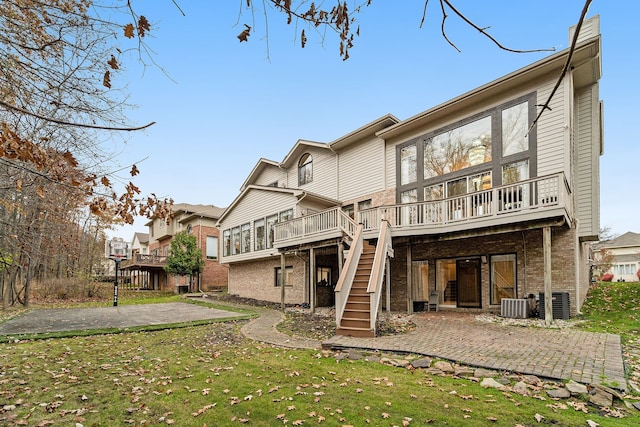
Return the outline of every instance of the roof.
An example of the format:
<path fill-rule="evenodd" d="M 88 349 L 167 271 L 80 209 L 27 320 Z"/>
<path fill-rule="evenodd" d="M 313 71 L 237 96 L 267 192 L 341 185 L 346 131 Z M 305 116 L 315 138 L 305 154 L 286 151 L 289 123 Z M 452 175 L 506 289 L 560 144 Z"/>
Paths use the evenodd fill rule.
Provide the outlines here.
<path fill-rule="evenodd" d="M 400 122 L 400 120 L 391 114 L 387 114 L 335 140 L 328 145 L 332 148 L 330 149 L 338 150 L 369 137 L 374 136 L 379 131 Z"/>
<path fill-rule="evenodd" d="M 280 164 L 278 162 L 263 158 L 260 158 L 259 160 L 243 183 L 240 189 L 241 191 L 248 185 L 253 182 L 255 178 L 267 168 L 271 167 L 276 168 L 280 168 Z"/>
<path fill-rule="evenodd" d="M 136 232 L 134 234 L 133 242 L 134 241 L 137 239 L 139 243 L 143 244 L 147 244 L 149 241 L 149 235 L 148 233 Z"/>
<path fill-rule="evenodd" d="M 301 155 L 308 150 L 309 147 L 312 147 L 331 150 L 328 144 L 324 143 L 301 140 L 298 140 L 291 150 L 289 152 L 281 163 L 281 166 L 285 168 L 289 166 L 291 162 L 295 160 L 297 163 L 297 158 Z"/>
<path fill-rule="evenodd" d="M 640 233 L 627 232 L 617 237 L 606 241 L 600 242 L 594 245 L 594 249 L 609 248 L 615 248 L 636 247 L 640 247 Z"/>
<path fill-rule="evenodd" d="M 173 203 L 171 212 L 173 218 L 181 214 L 186 215 L 180 219 L 180 222 L 184 222 L 196 217 L 204 217 L 214 219 L 218 219 L 225 209 L 212 205 L 180 203 L 177 204 Z M 155 219 L 154 217 L 144 225 L 148 226 L 152 225 Z"/>
<path fill-rule="evenodd" d="M 278 187 L 255 185 L 248 185 L 234 200 L 218 219 L 218 224 L 220 224 L 224 219 L 241 201 L 250 191 L 256 190 L 277 193 L 286 193 L 297 198 L 299 201 L 303 199 L 311 200 L 327 204 L 329 206 L 335 206 L 340 205 L 339 201 L 314 193 L 294 188 Z"/>
<path fill-rule="evenodd" d="M 386 140 L 403 136 L 415 132 L 435 120 L 444 120 L 452 114 L 469 107 L 482 100 L 488 100 L 497 95 L 509 90 L 516 90 L 524 85 L 541 77 L 558 72 L 563 68 L 567 60 L 570 49 L 566 49 L 504 76 L 443 103 L 378 132 L 378 136 Z M 601 75 L 601 63 L 600 59 L 601 45 L 601 37 L 598 35 L 578 44 L 573 53 L 571 62 L 575 88 L 580 87 L 597 81 Z"/>

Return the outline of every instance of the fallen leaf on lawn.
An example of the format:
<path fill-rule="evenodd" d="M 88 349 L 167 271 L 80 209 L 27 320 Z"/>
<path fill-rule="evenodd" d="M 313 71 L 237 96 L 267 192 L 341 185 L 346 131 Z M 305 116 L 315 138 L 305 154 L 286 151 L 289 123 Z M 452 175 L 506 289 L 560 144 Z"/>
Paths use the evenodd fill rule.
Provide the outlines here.
<path fill-rule="evenodd" d="M 295 426 L 299 426 L 304 424 L 304 421 L 302 420 L 296 420 L 292 422 L 292 425 Z"/>
<path fill-rule="evenodd" d="M 390 414 L 388 413 L 382 413 L 382 418 L 386 419 L 390 417 Z"/>
<path fill-rule="evenodd" d="M 595 427 L 599 426 L 599 424 L 591 420 L 586 420 L 588 425 L 590 426 L 588 427 Z"/>
<path fill-rule="evenodd" d="M 486 418 L 488 419 L 487 420 L 491 421 L 492 422 L 497 422 L 498 419 L 494 417 L 490 416 Z"/>
<path fill-rule="evenodd" d="M 539 424 L 544 418 L 544 416 L 543 416 L 538 413 L 537 412 L 534 416 L 534 417 Z"/>
<path fill-rule="evenodd" d="M 291 405 L 287 407 L 288 412 L 289 411 L 292 411 L 296 409 L 297 408 L 293 405 Z"/>

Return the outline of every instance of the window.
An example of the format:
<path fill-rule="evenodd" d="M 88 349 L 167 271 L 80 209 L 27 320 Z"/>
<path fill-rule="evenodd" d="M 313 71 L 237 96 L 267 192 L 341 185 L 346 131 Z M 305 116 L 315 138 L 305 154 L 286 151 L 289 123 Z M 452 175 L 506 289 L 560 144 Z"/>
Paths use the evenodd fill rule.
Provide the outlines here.
<path fill-rule="evenodd" d="M 636 271 L 636 264 L 620 264 L 612 266 L 612 271 L 614 275 L 635 275 Z"/>
<path fill-rule="evenodd" d="M 402 194 L 413 189 L 417 190 L 418 202 L 465 195 L 518 181 L 524 180 L 537 173 L 536 148 L 536 131 L 528 132 L 535 112 L 536 94 L 531 93 L 467 118 L 458 122 L 410 140 L 396 147 L 396 201 L 401 204 Z"/>
<path fill-rule="evenodd" d="M 206 236 L 206 257 L 207 259 L 216 260 L 218 259 L 218 237 L 214 236 Z"/>
<path fill-rule="evenodd" d="M 267 233 L 266 248 L 271 248 L 273 247 L 274 235 L 274 226 L 276 222 L 277 224 L 278 219 L 278 215 L 276 214 L 277 215 L 273 215 L 266 218 L 266 231 Z"/>
<path fill-rule="evenodd" d="M 528 150 L 529 147 L 527 134 L 528 128 L 528 103 L 524 102 L 503 110 L 502 113 L 502 157 Z"/>
<path fill-rule="evenodd" d="M 490 269 L 491 283 L 490 293 L 491 295 L 491 304 L 496 305 L 500 304 L 503 298 L 515 298 L 516 294 L 516 254 L 507 254 L 505 255 L 495 255 L 491 256 L 491 271 Z"/>
<path fill-rule="evenodd" d="M 502 181 L 503 185 L 510 184 L 529 179 L 529 171 L 528 160 L 522 161 L 505 165 L 502 168 Z"/>
<path fill-rule="evenodd" d="M 228 229 L 223 231 L 223 252 L 224 256 L 228 256 L 231 255 L 231 238 L 230 229 L 229 231 Z"/>
<path fill-rule="evenodd" d="M 307 153 L 302 156 L 299 161 L 298 166 L 298 170 L 299 186 L 313 182 L 313 160 L 311 155 Z"/>
<path fill-rule="evenodd" d="M 285 269 L 285 286 L 292 286 L 293 271 L 293 267 L 291 266 L 286 266 Z M 282 279 L 281 271 L 281 267 L 276 267 L 275 270 L 275 278 L 274 283 L 276 287 L 282 286 L 281 285 L 281 277 Z"/>
<path fill-rule="evenodd" d="M 247 253 L 251 251 L 250 229 L 250 225 L 251 224 L 247 223 L 241 226 L 241 252 L 243 253 Z"/>
<path fill-rule="evenodd" d="M 277 220 L 281 223 L 289 220 L 293 218 L 293 209 L 289 209 L 279 213 L 279 220 Z"/>
<path fill-rule="evenodd" d="M 343 212 L 349 216 L 350 218 L 354 219 L 354 205 L 352 204 L 348 204 L 350 205 L 344 206 L 342 208 Z"/>
<path fill-rule="evenodd" d="M 331 272 L 331 267 L 317 267 L 316 274 L 317 286 L 324 287 L 332 287 Z"/>
<path fill-rule="evenodd" d="M 402 148 L 400 151 L 400 181 L 401 185 L 411 183 L 416 181 L 417 177 L 417 148 L 415 144 Z"/>
<path fill-rule="evenodd" d="M 264 250 L 266 241 L 265 240 L 265 220 L 263 218 L 254 221 L 254 245 L 256 251 Z"/>
<path fill-rule="evenodd" d="M 491 115 L 433 136 L 424 140 L 424 178 L 430 178 L 440 176 L 448 173 L 491 161 Z"/>
<path fill-rule="evenodd" d="M 368 200 L 365 200 L 358 202 L 358 210 L 361 211 L 369 209 L 372 207 L 372 200 L 370 199 L 366 199 Z"/>
<path fill-rule="evenodd" d="M 192 228 L 192 224 L 188 224 L 186 228 L 186 233 L 188 234 L 192 234 L 193 229 Z"/>
<path fill-rule="evenodd" d="M 241 243 L 240 242 L 240 238 L 241 232 L 240 227 L 234 227 L 231 231 L 231 254 L 234 255 L 240 254 L 240 247 Z"/>

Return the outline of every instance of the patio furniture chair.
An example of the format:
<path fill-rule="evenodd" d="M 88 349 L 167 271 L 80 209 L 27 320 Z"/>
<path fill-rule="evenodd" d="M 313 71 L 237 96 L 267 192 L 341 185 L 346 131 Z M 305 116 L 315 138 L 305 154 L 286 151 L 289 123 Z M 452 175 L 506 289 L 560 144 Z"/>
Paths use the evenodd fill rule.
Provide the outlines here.
<path fill-rule="evenodd" d="M 439 299 L 439 294 L 437 290 L 435 290 L 430 292 L 427 308 L 427 311 L 431 311 L 432 307 L 437 313 L 438 309 Z"/>

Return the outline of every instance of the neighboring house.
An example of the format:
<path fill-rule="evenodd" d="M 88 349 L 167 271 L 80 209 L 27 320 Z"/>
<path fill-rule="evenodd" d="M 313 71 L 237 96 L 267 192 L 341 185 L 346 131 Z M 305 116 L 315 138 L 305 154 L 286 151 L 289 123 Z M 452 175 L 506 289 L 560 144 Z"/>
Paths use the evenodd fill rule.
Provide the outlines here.
<path fill-rule="evenodd" d="M 140 254 L 145 255 L 149 253 L 149 234 L 145 233 L 135 232 L 133 237 L 131 246 L 132 250 L 132 254 Z"/>
<path fill-rule="evenodd" d="M 593 245 L 594 257 L 601 260 L 601 256 L 597 253 L 604 250 L 608 251 L 612 256 L 611 267 L 609 270 L 601 273 L 609 273 L 613 274 L 613 281 L 639 281 L 637 273 L 640 269 L 640 233 L 628 232 L 620 236 L 607 241 L 599 242 Z"/>
<path fill-rule="evenodd" d="M 441 308 L 500 311 L 502 300 L 521 299 L 548 289 L 568 294 L 572 314 L 581 308 L 589 285 L 589 242 L 599 239 L 599 157 L 602 152 L 602 107 L 597 90 L 601 73 L 599 17 L 586 20 L 567 71 L 548 108 L 532 128 L 537 113 L 550 95 L 570 54 L 564 50 L 401 122 L 388 114 L 330 143 L 299 140 L 281 162 L 260 159 L 243 184 L 240 193 L 217 221 L 223 237 L 221 262 L 229 267 L 229 293 L 244 297 L 312 306 L 336 306 L 338 333 L 375 335 L 376 314 L 380 308 L 408 312 L 425 309 L 430 299 Z"/>
<path fill-rule="evenodd" d="M 172 216 L 169 221 L 158 218 L 152 219 L 146 224 L 149 230 L 149 234 L 139 233 L 134 234 L 134 247 L 136 247 L 136 237 L 140 245 L 140 253 L 135 253 L 130 260 L 122 263 L 122 269 L 128 271 L 133 275 L 138 274 L 147 285 L 143 288 L 162 290 L 173 290 L 177 292 L 189 292 L 208 291 L 227 288 L 227 268 L 221 265 L 219 261 L 219 231 L 215 225 L 224 209 L 209 205 L 196 205 L 181 203 L 174 204 Z M 185 277 L 169 275 L 163 269 L 170 251 L 172 237 L 180 231 L 184 231 L 195 236 L 198 248 L 202 250 L 204 265 L 204 271 L 190 283 L 190 277 Z M 143 242 L 145 234 L 147 237 L 146 254 Z"/>

